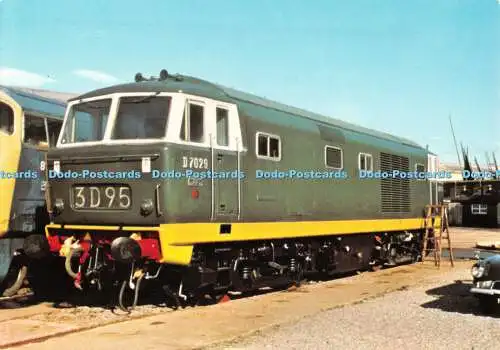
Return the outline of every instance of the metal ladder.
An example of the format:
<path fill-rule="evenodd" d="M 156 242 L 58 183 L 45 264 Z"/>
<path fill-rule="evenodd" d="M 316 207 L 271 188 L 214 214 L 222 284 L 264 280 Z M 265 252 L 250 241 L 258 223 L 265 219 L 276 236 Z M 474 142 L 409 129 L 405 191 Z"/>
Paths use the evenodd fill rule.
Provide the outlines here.
<path fill-rule="evenodd" d="M 440 267 L 442 255 L 442 241 L 444 238 L 447 242 L 450 262 L 452 267 L 454 267 L 454 260 L 450 237 L 448 217 L 448 205 L 427 205 L 425 209 L 425 229 L 422 254 L 422 262 L 424 262 L 430 253 L 433 253 L 435 266 Z M 440 223 L 438 227 L 436 227 L 435 221 L 438 216 L 440 219 Z M 432 244 L 432 248 L 428 248 L 429 240 Z"/>

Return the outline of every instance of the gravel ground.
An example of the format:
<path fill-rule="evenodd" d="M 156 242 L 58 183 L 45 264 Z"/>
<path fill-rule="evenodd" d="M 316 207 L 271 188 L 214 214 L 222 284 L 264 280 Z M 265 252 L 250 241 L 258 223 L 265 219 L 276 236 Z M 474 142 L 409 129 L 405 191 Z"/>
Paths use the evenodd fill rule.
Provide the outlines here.
<path fill-rule="evenodd" d="M 88 327 L 96 326 L 124 320 L 139 318 L 145 315 L 150 315 L 161 314 L 172 311 L 172 309 L 165 308 L 152 305 L 137 306 L 132 313 L 128 314 L 120 310 L 116 310 L 113 312 L 107 309 L 99 307 L 90 307 L 86 306 L 70 307 L 65 309 L 61 309 L 51 312 L 46 312 L 31 316 L 29 319 L 35 321 L 67 323 L 72 323 L 76 325 L 84 325 Z"/>
<path fill-rule="evenodd" d="M 380 298 L 369 300 L 359 304 L 323 312 L 316 315 L 276 329 L 259 333 L 231 346 L 220 346 L 215 349 L 363 349 L 500 349 L 500 317 L 491 317 L 478 314 L 477 300 L 469 294 L 470 282 L 468 272 L 461 269 L 443 275 L 431 285 L 391 293 Z"/>

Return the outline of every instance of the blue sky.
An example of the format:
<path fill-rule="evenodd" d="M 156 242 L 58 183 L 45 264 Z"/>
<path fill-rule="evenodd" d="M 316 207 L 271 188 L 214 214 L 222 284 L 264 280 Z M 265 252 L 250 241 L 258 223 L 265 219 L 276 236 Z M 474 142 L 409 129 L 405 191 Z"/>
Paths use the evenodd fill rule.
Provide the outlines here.
<path fill-rule="evenodd" d="M 484 164 L 486 151 L 495 151 L 500 162 L 500 4 L 495 0 L 348 0 L 301 1 L 143 0 L 139 1 L 119 0 L 95 1 L 73 0 L 0 0 L 0 84 L 14 84 L 77 93 L 121 82 L 132 81 L 136 71 L 155 76 L 164 67 L 170 72 L 193 75 L 292 105 L 412 139 L 439 154 L 442 161 L 457 162 L 448 117 L 451 112 L 457 139 L 469 145 L 470 152 Z"/>

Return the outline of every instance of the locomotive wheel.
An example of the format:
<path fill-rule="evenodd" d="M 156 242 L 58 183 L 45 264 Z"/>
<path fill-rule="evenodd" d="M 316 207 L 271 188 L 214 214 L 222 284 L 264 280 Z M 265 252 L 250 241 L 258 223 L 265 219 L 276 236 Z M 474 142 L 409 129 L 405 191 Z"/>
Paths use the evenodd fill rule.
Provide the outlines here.
<path fill-rule="evenodd" d="M 214 304 L 224 303 L 229 301 L 231 300 L 228 294 L 224 293 L 222 294 L 215 294 L 211 295 L 212 301 L 213 299 Z"/>
<path fill-rule="evenodd" d="M 296 272 L 291 276 L 292 278 L 291 286 L 294 287 L 298 288 L 303 284 L 301 283 L 305 280 L 304 275 L 303 265 L 304 264 L 300 263 L 298 264 L 297 265 L 297 272 Z"/>
<path fill-rule="evenodd" d="M 370 265 L 370 270 L 373 272 L 379 271 L 383 268 L 383 264 L 381 263 L 376 263 L 372 265 Z"/>
<path fill-rule="evenodd" d="M 171 309 L 176 310 L 183 306 L 179 298 L 176 293 L 172 291 L 168 285 L 163 285 L 162 288 L 165 293 L 166 297 L 167 306 L 173 308 Z"/>
<path fill-rule="evenodd" d="M 414 254 L 412 258 L 412 259 L 411 263 L 413 264 L 414 263 L 421 262 L 422 260 L 422 256 L 419 254 Z"/>

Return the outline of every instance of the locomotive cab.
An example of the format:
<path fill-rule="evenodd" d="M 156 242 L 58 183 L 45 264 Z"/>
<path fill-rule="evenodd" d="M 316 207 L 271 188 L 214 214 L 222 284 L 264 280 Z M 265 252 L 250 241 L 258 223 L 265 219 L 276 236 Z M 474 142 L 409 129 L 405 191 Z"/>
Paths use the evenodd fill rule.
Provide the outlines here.
<path fill-rule="evenodd" d="M 69 102 L 62 130 L 56 148 L 48 153 L 48 204 L 53 222 L 45 228 L 51 252 L 72 261 L 74 254 L 86 254 L 96 261 L 106 260 L 99 252 L 108 251 L 107 258 L 124 263 L 140 261 L 156 268 L 162 264 L 188 265 L 192 256 L 192 246 L 171 245 L 172 234 L 160 227 L 168 223 L 199 222 L 235 219 L 239 217 L 239 191 L 242 178 L 222 179 L 211 177 L 214 172 L 227 174 L 236 170 L 241 166 L 240 154 L 243 150 L 237 106 L 217 97 L 202 97 L 184 93 L 180 90 L 168 91 L 163 83 L 128 84 L 111 89 L 108 93 L 96 91 L 92 96 L 82 96 Z M 68 263 L 67 270 L 79 286 L 82 278 Z M 99 272 L 94 268 L 87 276 L 98 276 Z M 159 270 L 152 268 L 150 276 L 155 276 Z"/>
<path fill-rule="evenodd" d="M 70 102 L 57 148 L 49 153 L 50 200 L 54 224 L 156 225 L 170 221 L 207 221 L 224 215 L 236 217 L 239 211 L 237 196 L 225 198 L 222 191 L 218 191 L 218 180 L 209 178 L 210 172 L 229 171 L 238 169 L 239 154 L 242 150 L 240 125 L 236 106 L 212 99 L 192 96 L 181 93 L 123 93 L 78 100 Z M 235 186 L 236 181 L 225 181 L 221 186 Z M 147 208 L 153 204 L 155 213 Z"/>

